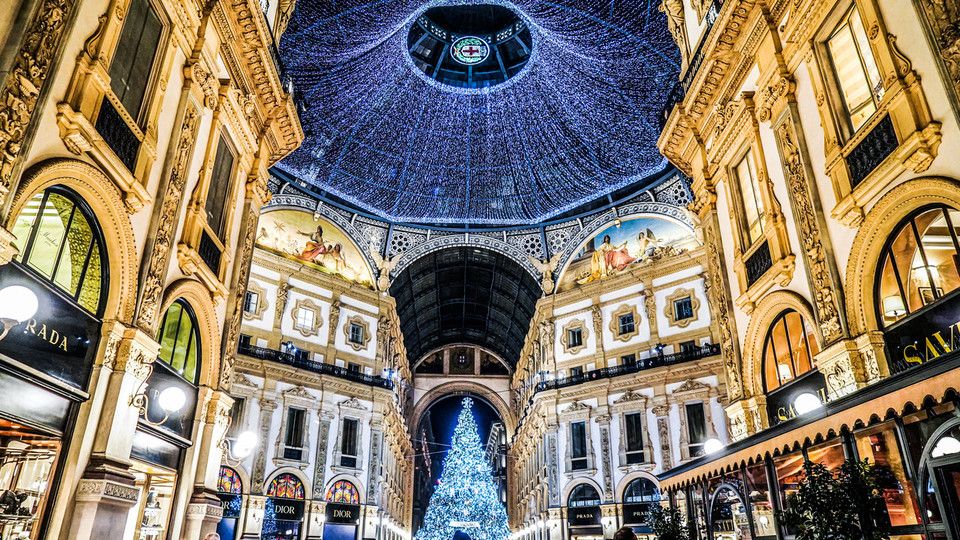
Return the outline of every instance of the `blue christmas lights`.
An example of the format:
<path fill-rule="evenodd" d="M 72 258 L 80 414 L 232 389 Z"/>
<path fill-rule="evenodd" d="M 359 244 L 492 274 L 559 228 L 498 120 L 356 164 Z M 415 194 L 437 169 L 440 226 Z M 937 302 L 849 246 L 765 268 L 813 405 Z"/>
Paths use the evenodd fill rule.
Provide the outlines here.
<path fill-rule="evenodd" d="M 451 540 L 457 530 L 467 533 L 471 540 L 508 540 L 510 535 L 505 508 L 499 498 L 497 488 L 493 481 L 489 463 L 485 460 L 472 409 L 472 398 L 464 398 L 451 444 L 451 448 L 444 460 L 442 473 L 427 508 L 423 525 L 416 534 L 415 540 Z"/>
<path fill-rule="evenodd" d="M 387 220 L 426 223 L 517 224 L 536 223 L 642 179 L 666 166 L 656 147 L 660 116 L 668 94 L 677 77 L 679 57 L 656 0 L 514 0 L 379 0 L 300 0 L 279 49 L 304 107 L 300 116 L 308 136 L 303 147 L 278 165 L 284 171 Z M 433 80 L 414 65 L 406 48 L 410 27 L 431 6 L 468 4 L 501 4 L 517 13 L 530 29 L 533 47 L 525 70 L 500 85 L 483 89 L 450 87 Z"/>

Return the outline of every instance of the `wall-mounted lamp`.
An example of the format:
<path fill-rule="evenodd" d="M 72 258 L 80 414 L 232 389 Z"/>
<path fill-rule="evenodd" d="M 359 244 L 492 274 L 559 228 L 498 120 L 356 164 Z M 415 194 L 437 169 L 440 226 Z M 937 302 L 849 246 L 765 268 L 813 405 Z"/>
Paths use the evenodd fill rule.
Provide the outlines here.
<path fill-rule="evenodd" d="M 226 437 L 231 425 L 231 419 L 228 418 L 226 431 L 225 429 L 224 436 L 220 443 L 224 461 L 228 464 L 235 467 L 239 465 L 242 461 L 251 455 L 253 451 L 258 445 L 257 434 L 250 430 L 246 430 L 242 432 L 232 441 Z"/>
<path fill-rule="evenodd" d="M 718 452 L 724 448 L 724 444 L 720 440 L 716 438 L 710 438 L 704 442 L 703 448 L 704 452 L 708 455 L 713 454 Z"/>
<path fill-rule="evenodd" d="M 0 323 L 2 323 L 2 331 L 0 331 L 0 340 L 4 339 L 14 326 L 32 318 L 39 309 L 39 302 L 35 293 L 27 287 L 19 285 L 13 285 L 0 289 Z"/>
<path fill-rule="evenodd" d="M 794 399 L 793 406 L 798 416 L 799 415 L 803 415 L 819 409 L 823 407 L 823 403 L 821 401 L 815 394 L 809 392 L 805 392 L 800 394 Z"/>
<path fill-rule="evenodd" d="M 159 426 L 165 423 L 169 419 L 170 415 L 179 412 L 184 406 L 187 400 L 187 396 L 181 388 L 174 386 L 170 386 L 161 390 L 157 396 L 157 403 L 165 414 L 159 421 L 151 420 L 149 416 L 149 398 L 146 393 L 146 384 L 153 372 L 154 366 L 153 361 L 148 364 L 148 373 L 135 395 L 131 397 L 130 404 L 139 409 L 140 414 L 145 422 L 154 426 Z"/>
<path fill-rule="evenodd" d="M 888 318 L 898 318 L 906 313 L 905 306 L 902 297 L 898 294 L 883 297 L 882 306 L 884 316 Z"/>

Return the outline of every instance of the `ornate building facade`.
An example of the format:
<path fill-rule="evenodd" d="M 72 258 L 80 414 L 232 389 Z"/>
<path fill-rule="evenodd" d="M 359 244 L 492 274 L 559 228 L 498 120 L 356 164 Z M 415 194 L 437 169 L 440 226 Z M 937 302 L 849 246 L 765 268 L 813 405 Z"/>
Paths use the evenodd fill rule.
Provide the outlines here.
<path fill-rule="evenodd" d="M 950 2 L 862 0 L 846 1 L 663 1 L 686 63 L 659 145 L 665 156 L 693 179 L 693 208 L 705 239 L 710 298 L 722 352 L 733 443 L 720 452 L 662 473 L 661 480 L 688 517 L 696 537 L 780 537 L 793 533 L 775 517 L 796 484 L 805 461 L 836 467 L 846 458 L 866 458 L 892 473 L 883 490 L 888 520 L 896 538 L 957 538 L 956 505 L 947 498 L 956 466 L 956 450 L 943 450 L 954 441 L 958 364 L 955 335 L 958 246 L 955 225 L 960 184 L 954 157 L 958 143 L 956 36 L 949 30 L 959 14 Z"/>
<path fill-rule="evenodd" d="M 707 299 L 705 253 L 688 224 L 661 218 L 627 216 L 595 233 L 559 276 L 557 292 L 540 299 L 512 381 L 518 426 L 511 450 L 513 524 L 518 538 L 543 539 L 610 537 L 620 526 L 632 526 L 640 536 L 652 538 L 648 522 L 649 508 L 660 503 L 656 475 L 728 441 L 723 407 L 725 390 L 719 348 Z"/>
<path fill-rule="evenodd" d="M 246 286 L 259 211 L 268 198 L 268 168 L 297 147 L 304 138 L 294 105 L 271 51 L 282 30 L 260 10 L 260 2 L 14 0 L 0 17 L 2 93 L 0 111 L 0 290 L 4 328 L 0 344 L 1 489 L 17 501 L 5 500 L 0 535 L 5 538 L 200 538 L 215 529 L 222 515 L 217 486 L 242 310 L 235 292 Z"/>
<path fill-rule="evenodd" d="M 244 306 L 235 377 L 230 392 L 234 399 L 230 438 L 236 445 L 245 436 L 255 435 L 257 449 L 244 458 L 225 463 L 243 480 L 242 501 L 220 531 L 222 538 L 260 538 L 280 534 L 300 538 L 346 538 L 409 539 L 412 514 L 412 444 L 402 409 L 411 375 L 392 298 L 372 289 L 372 282 L 362 276 L 329 275 L 323 265 L 330 257 L 302 257 L 304 250 L 295 250 L 295 255 L 278 250 L 277 233 L 301 220 L 314 224 L 313 214 L 274 208 L 263 216 Z M 348 265 L 356 262 L 359 253 L 354 245 L 344 245 L 342 253 Z M 323 221 L 325 241 L 333 241 L 336 228 Z M 284 483 L 296 486 L 291 490 L 280 489 Z"/>

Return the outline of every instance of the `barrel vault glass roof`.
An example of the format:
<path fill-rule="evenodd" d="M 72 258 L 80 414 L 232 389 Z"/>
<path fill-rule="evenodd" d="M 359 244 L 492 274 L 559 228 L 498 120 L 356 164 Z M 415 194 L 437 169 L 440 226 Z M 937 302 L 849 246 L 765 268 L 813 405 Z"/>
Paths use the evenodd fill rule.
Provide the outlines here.
<path fill-rule="evenodd" d="M 662 108 L 677 77 L 679 58 L 657 0 L 481 0 L 337 0 L 299 0 L 279 52 L 302 105 L 301 117 L 307 136 L 303 146 L 279 165 L 282 171 L 388 221 L 433 224 L 525 224 L 538 222 L 647 178 L 667 166 L 656 147 Z M 505 67 L 505 76 L 489 83 L 481 76 L 449 85 L 456 75 L 427 68 L 423 59 L 411 53 L 419 26 L 436 23 L 435 37 L 449 32 L 449 42 L 477 26 L 458 28 L 457 11 L 444 8 L 495 4 L 517 16 L 510 29 L 522 29 L 526 57 Z M 511 21 L 502 10 L 494 10 L 498 21 Z M 434 54 L 432 64 L 453 65 Z M 428 24 L 423 17 L 431 10 L 436 15 Z"/>

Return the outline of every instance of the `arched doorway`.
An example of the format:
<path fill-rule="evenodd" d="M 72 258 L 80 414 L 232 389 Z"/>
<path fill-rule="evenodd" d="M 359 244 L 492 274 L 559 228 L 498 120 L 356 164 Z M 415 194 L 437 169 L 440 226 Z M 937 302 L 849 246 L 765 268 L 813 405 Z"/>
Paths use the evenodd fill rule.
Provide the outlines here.
<path fill-rule="evenodd" d="M 241 479 L 237 471 L 231 467 L 221 466 L 218 479 L 217 490 L 223 512 L 221 520 L 217 527 L 217 532 L 222 540 L 236 540 L 238 531 L 238 527 L 243 505 L 242 500 L 243 487 Z"/>
<path fill-rule="evenodd" d="M 302 481 L 294 475 L 289 473 L 281 473 L 270 482 L 267 492 L 261 536 L 261 540 L 300 540 L 303 522 L 305 502 L 305 490 Z"/>
<path fill-rule="evenodd" d="M 594 486 L 588 483 L 581 483 L 572 489 L 568 497 L 567 506 L 567 519 L 570 539 L 591 540 L 599 540 L 603 538 L 603 533 L 601 521 L 601 510 L 600 505 L 602 500 L 598 491 Z"/>
<path fill-rule="evenodd" d="M 338 480 L 331 484 L 325 493 L 326 509 L 323 536 L 324 540 L 354 540 L 357 536 L 360 513 L 360 497 L 358 489 L 352 482 L 345 480 Z"/>
<path fill-rule="evenodd" d="M 748 540 L 752 538 L 750 530 L 749 519 L 747 515 L 747 508 L 743 498 L 735 487 L 722 483 L 716 490 L 711 498 L 710 513 L 710 528 L 712 532 L 712 538 L 716 540 Z"/>
<path fill-rule="evenodd" d="M 624 490 L 623 497 L 623 524 L 632 528 L 640 540 L 652 539 L 653 530 L 650 525 L 650 513 L 653 507 L 660 505 L 661 497 L 660 490 L 654 482 L 641 476 L 631 481 Z"/>
<path fill-rule="evenodd" d="M 933 533 L 933 538 L 960 538 L 960 517 L 955 509 L 960 508 L 960 419 L 953 419 L 946 422 L 933 432 L 925 448 L 921 462 L 921 472 L 918 492 L 922 493 L 921 502 L 928 519 L 927 530 Z M 950 536 L 938 536 L 946 534 Z"/>

